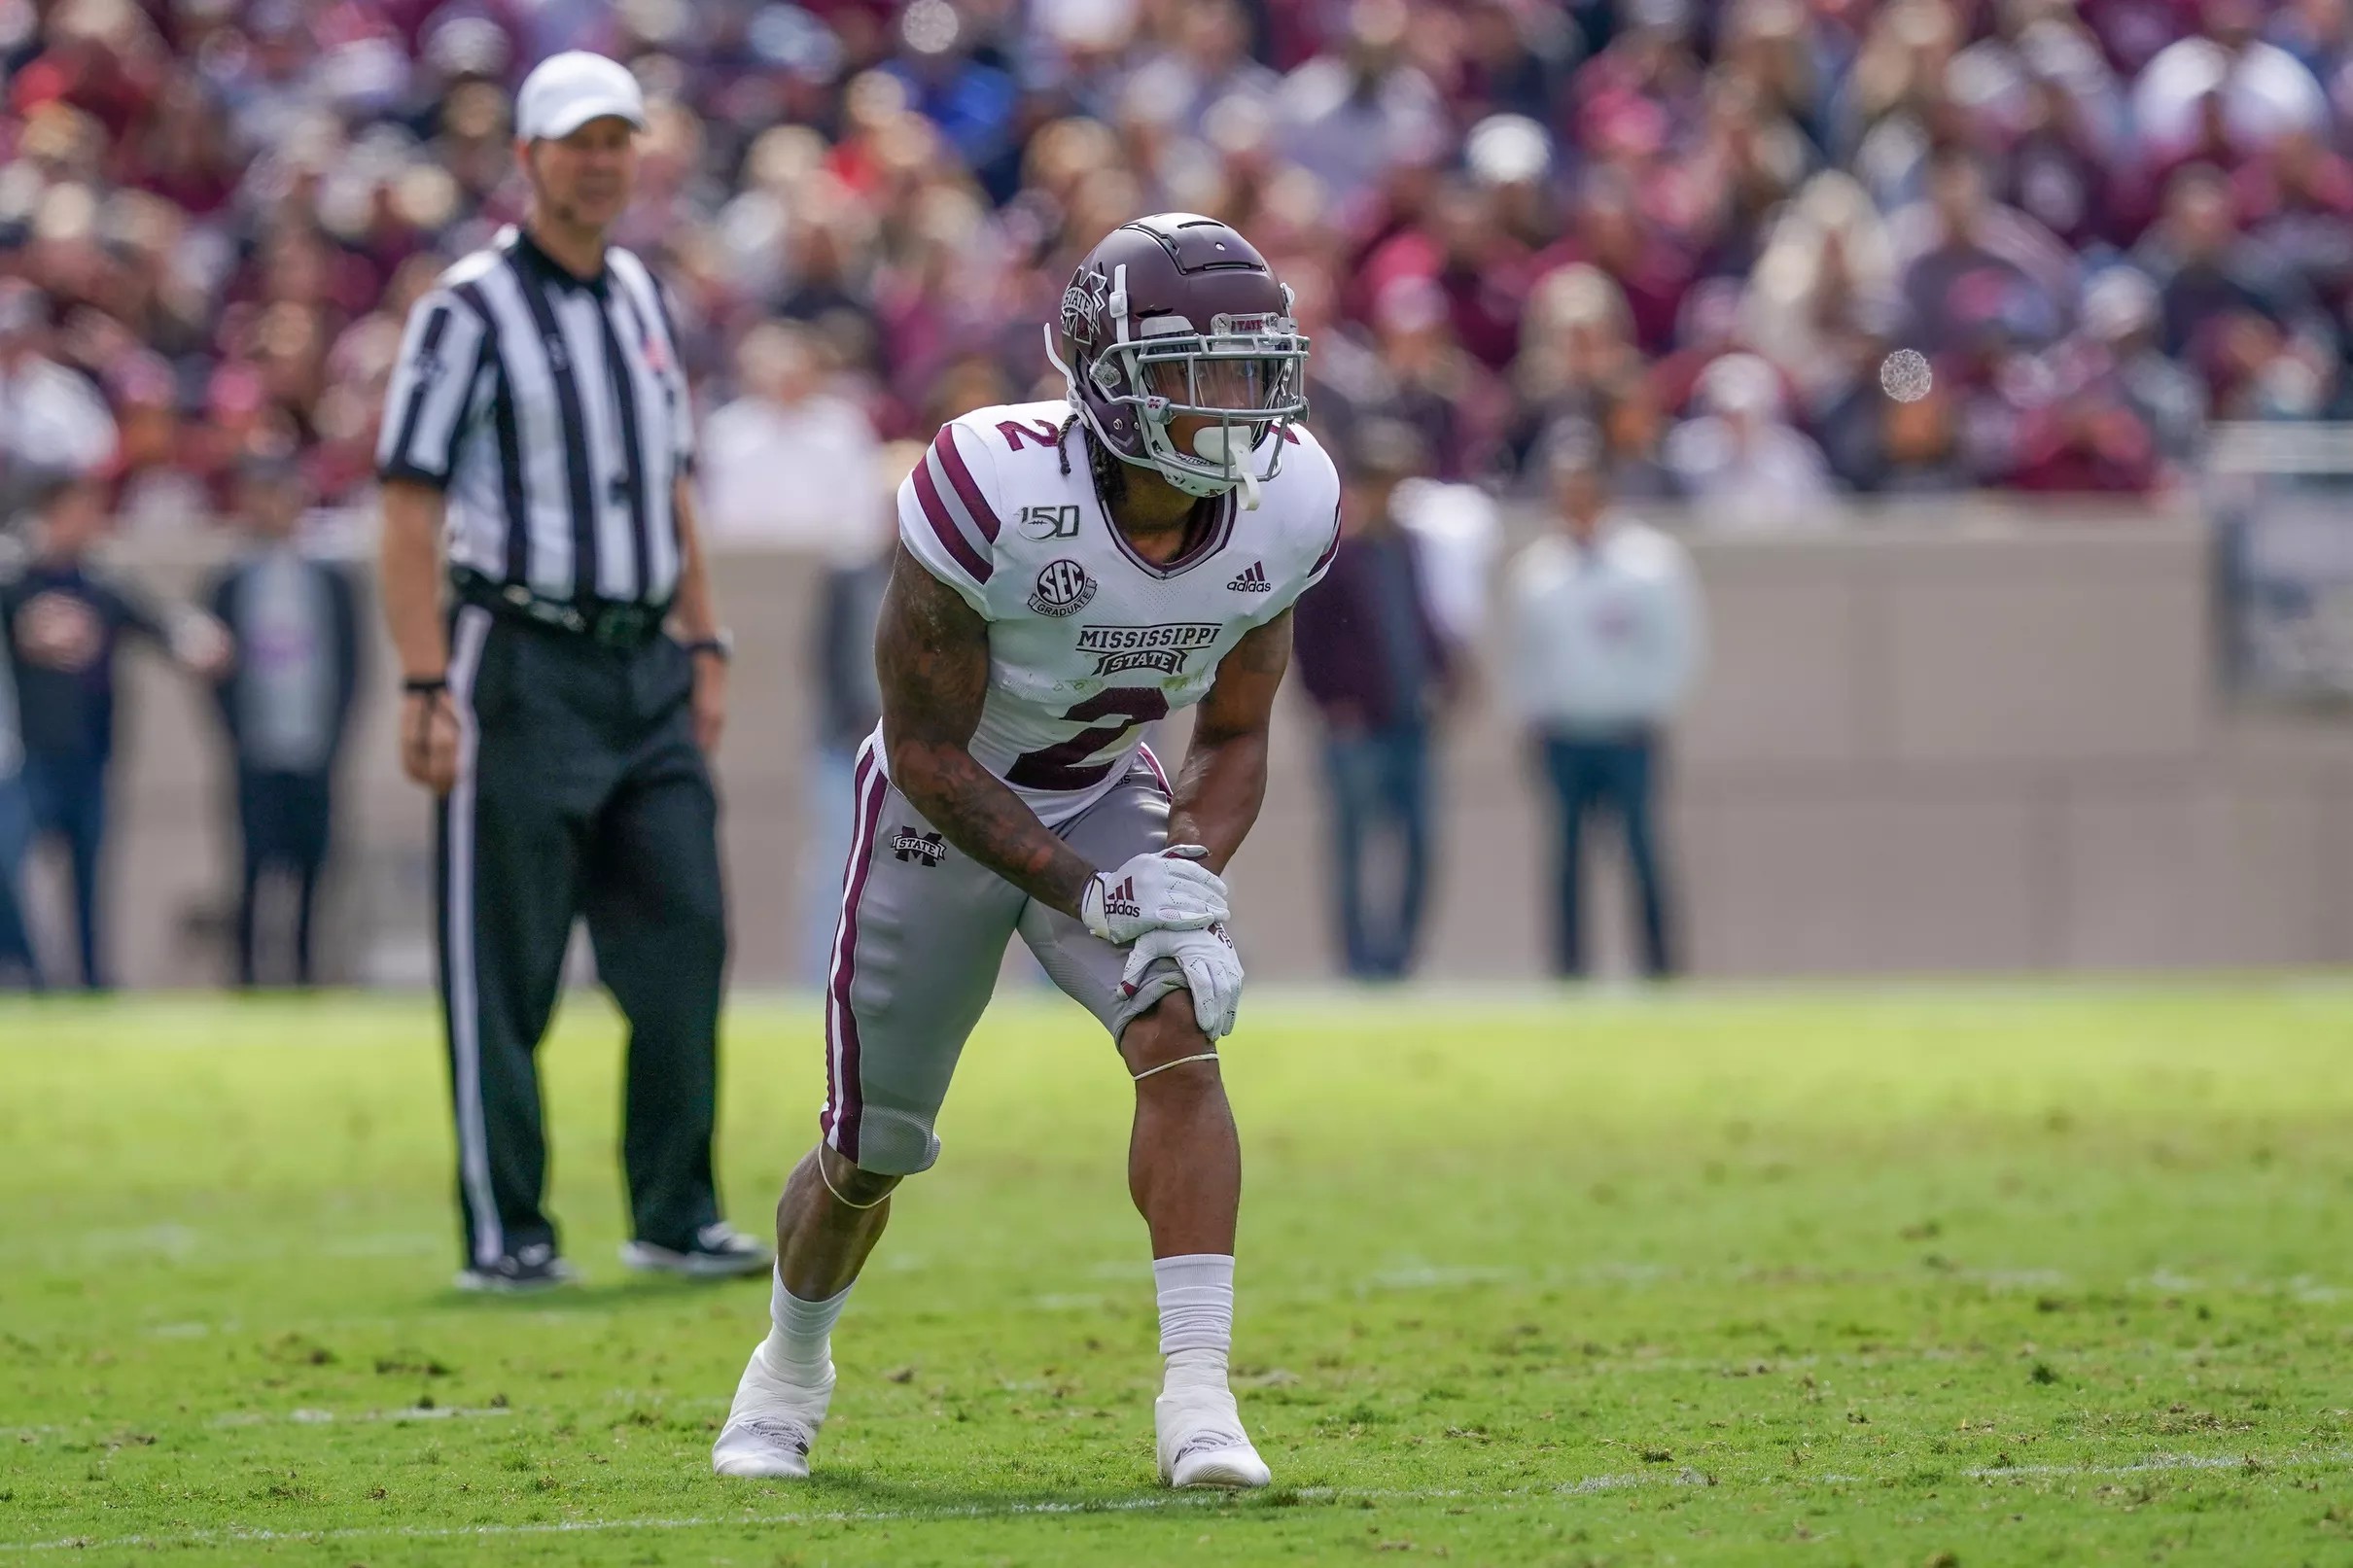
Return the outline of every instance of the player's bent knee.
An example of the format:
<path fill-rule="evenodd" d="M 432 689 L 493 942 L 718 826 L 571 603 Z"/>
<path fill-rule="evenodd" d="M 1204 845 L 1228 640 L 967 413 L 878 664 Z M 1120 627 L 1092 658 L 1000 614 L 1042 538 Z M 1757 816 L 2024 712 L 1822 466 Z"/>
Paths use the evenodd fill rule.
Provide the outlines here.
<path fill-rule="evenodd" d="M 1197 1057 L 1181 1057 L 1159 1066 L 1138 1070 L 1133 1074 L 1135 1091 L 1140 1101 L 1168 1106 L 1189 1105 L 1223 1095 L 1220 1063 L 1212 1050 Z"/>
<path fill-rule="evenodd" d="M 933 1132 L 932 1113 L 927 1109 L 908 1109 L 869 1102 L 858 1108 L 848 1124 L 837 1123 L 827 1146 L 833 1154 L 867 1173 L 897 1178 L 924 1172 L 935 1165 L 941 1145 Z"/>
<path fill-rule="evenodd" d="M 837 1202 L 861 1208 L 873 1206 L 889 1196 L 904 1178 L 902 1173 L 869 1168 L 854 1162 L 828 1146 L 821 1145 L 817 1154 L 820 1181 Z"/>
<path fill-rule="evenodd" d="M 1164 1046 L 1180 1054 L 1208 1049 L 1211 1044 L 1199 1025 L 1190 992 L 1179 988 L 1159 997 L 1122 1032 L 1121 1045 L 1122 1051 Z"/>
<path fill-rule="evenodd" d="M 1187 1084 L 1198 1086 L 1214 1080 L 1217 1066 L 1213 1046 L 1198 1026 L 1189 993 L 1178 991 L 1166 995 L 1127 1027 L 1119 1041 L 1120 1054 L 1140 1087 L 1175 1088 Z"/>

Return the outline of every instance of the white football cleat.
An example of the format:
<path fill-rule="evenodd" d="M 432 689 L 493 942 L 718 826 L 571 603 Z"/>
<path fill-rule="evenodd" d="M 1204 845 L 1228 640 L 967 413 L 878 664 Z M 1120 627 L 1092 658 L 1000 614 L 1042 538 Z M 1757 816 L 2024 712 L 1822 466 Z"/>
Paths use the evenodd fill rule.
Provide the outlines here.
<path fill-rule="evenodd" d="M 1225 1388 L 1185 1388 L 1161 1394 L 1155 1405 L 1159 1472 L 1164 1483 L 1176 1488 L 1198 1487 L 1255 1488 L 1270 1484 L 1271 1473 L 1243 1430 L 1233 1394 Z"/>
<path fill-rule="evenodd" d="M 722 1477 L 768 1479 L 805 1479 L 809 1473 L 808 1455 L 826 1413 L 836 1377 L 829 1362 L 822 1386 L 812 1388 L 790 1382 L 769 1368 L 765 1340 L 755 1350 L 740 1381 L 727 1418 L 713 1447 L 713 1471 Z"/>

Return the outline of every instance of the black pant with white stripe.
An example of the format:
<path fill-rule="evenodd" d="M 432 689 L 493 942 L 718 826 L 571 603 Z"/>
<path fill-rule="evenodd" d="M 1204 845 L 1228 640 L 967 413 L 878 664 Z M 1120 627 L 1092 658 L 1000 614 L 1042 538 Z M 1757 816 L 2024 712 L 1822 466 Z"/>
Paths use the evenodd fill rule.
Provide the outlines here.
<path fill-rule="evenodd" d="M 454 617 L 449 686 L 461 728 L 458 783 L 439 810 L 439 935 L 459 1149 L 459 1198 L 469 1262 L 481 1266 L 556 1235 L 542 1205 L 546 1151 L 535 1053 L 552 1013 L 575 915 L 586 917 L 600 976 L 630 1023 L 623 1155 L 635 1238 L 679 1249 L 720 1214 L 712 1163 L 717 1083 L 716 1033 L 726 951 L 715 792 L 690 726 L 691 658 L 667 637 L 630 650 L 467 605 Z"/>

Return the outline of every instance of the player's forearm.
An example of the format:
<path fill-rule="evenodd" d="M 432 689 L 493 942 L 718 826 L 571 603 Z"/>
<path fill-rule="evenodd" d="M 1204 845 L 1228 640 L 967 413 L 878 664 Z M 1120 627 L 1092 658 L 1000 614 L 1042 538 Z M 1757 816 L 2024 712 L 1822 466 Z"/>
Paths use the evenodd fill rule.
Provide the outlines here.
<path fill-rule="evenodd" d="M 1169 835 L 1171 844 L 1193 843 L 1208 848 L 1210 868 L 1222 874 L 1254 823 L 1263 803 L 1267 780 L 1268 737 L 1264 729 L 1222 735 L 1196 734 L 1175 786 Z"/>
<path fill-rule="evenodd" d="M 393 481 L 383 488 L 383 520 L 379 555 L 380 591 L 389 632 L 404 678 L 439 677 L 446 671 L 447 644 L 441 617 L 439 543 L 443 512 L 442 496 L 425 486 Z"/>
<path fill-rule="evenodd" d="M 1255 821 L 1264 799 L 1268 760 L 1268 737 L 1276 695 L 1289 662 L 1293 614 L 1287 609 L 1271 621 L 1246 634 L 1219 667 L 1216 681 L 1203 703 L 1174 794 L 1169 841 L 1201 845 L 1209 851 L 1209 866 L 1221 875 Z"/>
<path fill-rule="evenodd" d="M 900 545 L 878 621 L 874 656 L 883 698 L 883 740 L 892 783 L 954 847 L 1048 906 L 1076 917 L 1083 892 L 1097 870 L 1049 831 L 1011 787 L 980 766 L 968 750 L 986 703 L 990 662 L 988 628 L 977 612 Z"/>
<path fill-rule="evenodd" d="M 680 576 L 672 610 L 684 639 L 690 644 L 717 637 L 720 623 L 700 533 L 699 512 L 691 486 L 683 477 L 674 488 L 674 510 L 681 554 Z"/>
<path fill-rule="evenodd" d="M 982 768 L 961 743 L 893 735 L 885 723 L 892 783 L 952 845 L 1040 902 L 1076 918 L 1085 887 L 1098 870 L 1050 831 L 1011 788 Z"/>

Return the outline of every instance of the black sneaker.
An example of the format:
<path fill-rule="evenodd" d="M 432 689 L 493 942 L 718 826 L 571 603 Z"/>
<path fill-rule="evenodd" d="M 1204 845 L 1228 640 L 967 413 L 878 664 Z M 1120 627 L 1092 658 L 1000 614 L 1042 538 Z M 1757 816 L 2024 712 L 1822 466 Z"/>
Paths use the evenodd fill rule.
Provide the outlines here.
<path fill-rule="evenodd" d="M 545 1242 L 534 1242 L 500 1257 L 489 1265 L 475 1265 L 457 1273 L 454 1282 L 456 1289 L 469 1292 L 519 1294 L 549 1290 L 578 1280 L 578 1271 Z"/>
<path fill-rule="evenodd" d="M 640 1240 L 631 1240 L 620 1247 L 621 1261 L 633 1270 L 669 1273 L 692 1279 L 715 1279 L 765 1272 L 774 1263 L 770 1250 L 722 1220 L 703 1227 L 685 1250 L 663 1247 Z"/>

